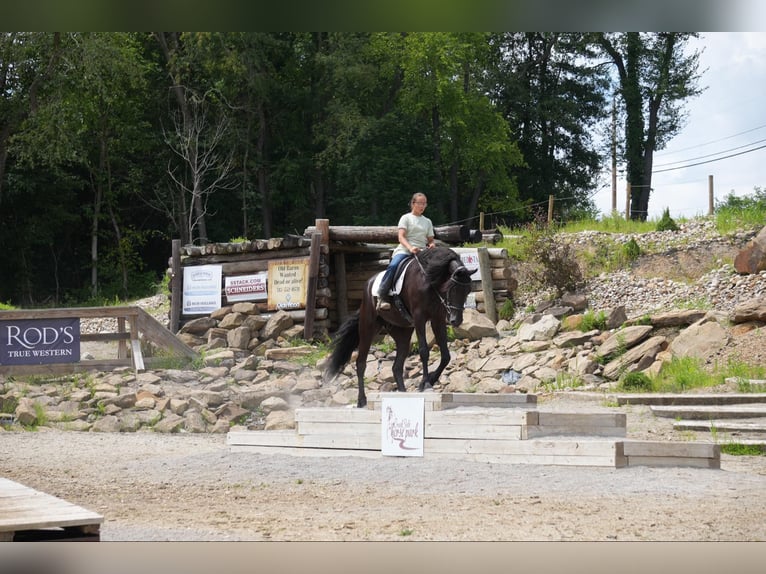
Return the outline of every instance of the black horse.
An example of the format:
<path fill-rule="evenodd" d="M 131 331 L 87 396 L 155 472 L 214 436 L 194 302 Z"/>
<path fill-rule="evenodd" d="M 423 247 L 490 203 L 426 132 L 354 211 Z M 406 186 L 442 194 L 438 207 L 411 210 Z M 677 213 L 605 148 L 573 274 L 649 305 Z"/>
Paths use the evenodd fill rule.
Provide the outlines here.
<path fill-rule="evenodd" d="M 404 272 L 403 286 L 395 304 L 388 310 L 377 312 L 372 290 L 374 276 L 367 283 L 360 308 L 340 326 L 330 346 L 332 351 L 325 373 L 331 381 L 349 361 L 354 350 L 358 349 L 356 368 L 358 383 L 358 396 L 357 407 L 365 407 L 367 402 L 364 384 L 364 376 L 368 353 L 374 338 L 384 327 L 397 344 L 393 370 L 398 392 L 406 392 L 403 377 L 403 366 L 410 347 L 413 330 L 417 333 L 419 353 L 423 368 L 423 377 L 419 386 L 420 391 L 432 388 L 450 360 L 447 337 L 447 322 L 454 327 L 462 324 L 464 304 L 471 289 L 471 276 L 475 270 L 470 270 L 463 265 L 458 254 L 443 245 L 423 250 L 402 264 L 408 266 Z M 435 371 L 428 373 L 429 349 L 426 338 L 426 325 L 429 320 L 441 354 L 440 363 Z"/>

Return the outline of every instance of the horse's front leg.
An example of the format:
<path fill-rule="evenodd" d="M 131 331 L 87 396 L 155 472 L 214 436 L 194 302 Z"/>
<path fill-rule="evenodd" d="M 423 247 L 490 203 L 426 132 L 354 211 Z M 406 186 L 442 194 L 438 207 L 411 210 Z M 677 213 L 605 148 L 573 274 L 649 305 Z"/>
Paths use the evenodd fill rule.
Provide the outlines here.
<path fill-rule="evenodd" d="M 395 330 L 391 329 L 390 331 L 396 343 L 396 350 L 395 359 L 392 368 L 393 373 L 396 383 L 398 392 L 406 392 L 403 375 L 404 364 L 409 351 L 412 334 L 412 329 L 407 329 Z"/>
<path fill-rule="evenodd" d="M 425 328 L 425 324 L 416 328 L 418 343 L 419 356 L 422 364 L 422 378 L 419 387 L 419 391 L 423 391 L 432 388 L 432 378 L 429 374 L 428 362 L 430 355 Z"/>
<path fill-rule="evenodd" d="M 427 388 L 432 388 L 437 382 L 441 374 L 446 367 L 450 360 L 450 354 L 447 337 L 446 324 L 432 321 L 431 325 L 440 351 L 440 361 L 435 371 L 429 373 L 427 363 L 429 356 L 429 350 L 425 342 L 421 343 L 421 361 L 423 361 L 423 379 L 420 386 L 421 392 Z M 423 347 L 425 347 L 425 357 L 424 359 Z"/>

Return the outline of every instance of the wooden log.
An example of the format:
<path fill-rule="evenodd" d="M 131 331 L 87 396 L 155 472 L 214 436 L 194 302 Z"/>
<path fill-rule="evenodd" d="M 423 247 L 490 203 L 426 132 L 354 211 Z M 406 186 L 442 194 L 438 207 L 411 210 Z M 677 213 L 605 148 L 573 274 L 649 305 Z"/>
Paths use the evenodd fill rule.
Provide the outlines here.
<path fill-rule="evenodd" d="M 248 260 L 267 260 L 276 258 L 285 259 L 303 257 L 310 255 L 310 247 L 297 247 L 299 248 L 281 250 L 277 253 L 270 251 L 263 251 L 249 252 L 245 254 L 213 255 L 205 255 L 181 257 L 181 266 L 216 264 Z"/>
<path fill-rule="evenodd" d="M 479 262 L 483 293 L 484 293 L 485 314 L 493 323 L 497 323 L 497 315 L 493 293 L 491 269 L 489 265 L 489 254 L 487 248 L 478 248 L 478 254 Z"/>
<path fill-rule="evenodd" d="M 490 259 L 500 258 L 501 259 L 508 259 L 508 254 L 507 249 L 503 248 L 486 248 Z M 453 247 L 452 250 L 459 254 L 466 253 L 473 253 L 478 248 L 469 248 Z"/>
<path fill-rule="evenodd" d="M 338 305 L 338 317 L 340 322 L 345 321 L 349 314 L 348 305 L 347 283 L 346 260 L 345 254 L 341 253 L 335 253 L 335 283 Z"/>
<path fill-rule="evenodd" d="M 393 244 L 398 243 L 398 228 L 394 226 L 329 226 L 329 240 L 335 242 L 388 243 Z M 449 226 L 434 227 L 435 238 L 448 243 L 462 243 L 468 241 L 470 237 L 470 231 L 466 226 L 453 225 Z M 305 229 L 304 234 L 308 236 L 318 231 L 316 226 L 312 226 Z"/>
<path fill-rule="evenodd" d="M 320 256 L 319 247 L 322 240 L 322 233 L 316 233 L 312 235 L 311 252 L 309 264 L 308 281 L 306 297 L 306 312 L 304 324 L 304 339 L 309 340 L 313 338 L 314 319 L 316 304 L 317 280 L 319 269 L 319 264 Z"/>
<path fill-rule="evenodd" d="M 174 239 L 172 242 L 172 254 L 171 259 L 172 263 L 171 272 L 171 298 L 170 321 L 170 329 L 172 333 L 177 333 L 179 326 L 179 320 L 182 309 L 182 278 L 180 248 L 180 240 Z"/>

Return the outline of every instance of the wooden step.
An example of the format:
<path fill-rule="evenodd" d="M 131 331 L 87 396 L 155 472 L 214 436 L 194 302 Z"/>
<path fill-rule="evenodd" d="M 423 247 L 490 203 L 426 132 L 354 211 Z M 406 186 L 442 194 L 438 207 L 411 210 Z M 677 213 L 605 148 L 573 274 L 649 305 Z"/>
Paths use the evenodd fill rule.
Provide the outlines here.
<path fill-rule="evenodd" d="M 716 444 L 699 442 L 670 442 L 648 441 L 623 441 L 623 453 L 626 459 L 626 466 L 679 466 L 718 469 L 720 468 L 720 445 Z"/>
<path fill-rule="evenodd" d="M 727 432 L 752 434 L 759 434 L 766 433 L 766 420 L 762 422 L 736 420 L 738 419 L 720 420 L 684 420 L 676 421 L 673 425 L 674 430 L 706 431 Z"/>
<path fill-rule="evenodd" d="M 657 416 L 671 418 L 695 420 L 727 419 L 734 418 L 753 418 L 766 417 L 766 404 L 762 403 L 760 404 L 707 405 L 690 405 L 666 406 L 662 405 L 650 406 L 651 411 Z"/>
<path fill-rule="evenodd" d="M 659 405 L 726 405 L 759 403 L 766 404 L 766 393 L 634 393 L 616 395 L 616 400 L 619 405 L 632 404 Z"/>
<path fill-rule="evenodd" d="M 368 400 L 367 409 L 380 410 L 383 398 L 400 398 L 404 396 L 416 396 L 425 398 L 425 411 L 438 410 L 443 410 L 461 407 L 471 407 L 476 406 L 498 408 L 534 408 L 537 404 L 537 396 L 532 394 L 518 393 L 442 393 L 434 392 L 412 393 L 384 392 L 385 393 L 371 392 L 367 394 Z"/>

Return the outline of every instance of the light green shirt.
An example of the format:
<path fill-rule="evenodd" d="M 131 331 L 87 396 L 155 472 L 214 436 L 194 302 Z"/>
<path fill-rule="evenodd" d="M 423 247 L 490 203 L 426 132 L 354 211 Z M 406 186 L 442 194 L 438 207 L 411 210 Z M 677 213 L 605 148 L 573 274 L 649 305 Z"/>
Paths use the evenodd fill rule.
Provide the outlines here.
<path fill-rule="evenodd" d="M 408 241 L 413 247 L 417 247 L 423 249 L 427 247 L 428 238 L 434 236 L 434 229 L 431 220 L 425 216 L 416 216 L 410 212 L 403 215 L 399 220 L 398 227 L 406 230 L 406 236 Z M 405 247 L 399 244 L 393 252 L 392 257 L 402 253 L 410 253 Z"/>

